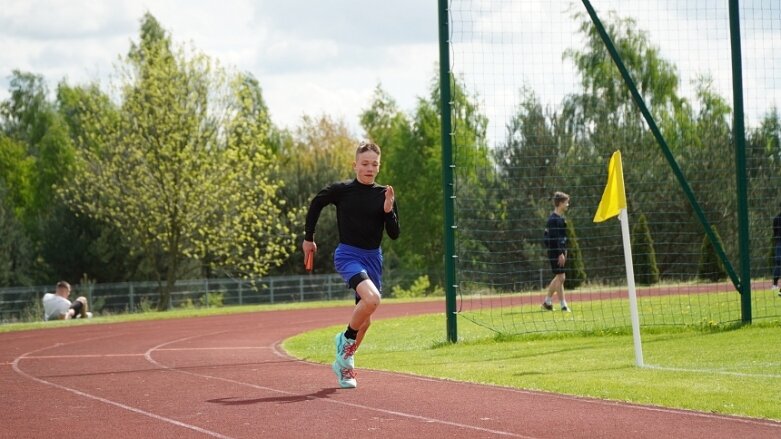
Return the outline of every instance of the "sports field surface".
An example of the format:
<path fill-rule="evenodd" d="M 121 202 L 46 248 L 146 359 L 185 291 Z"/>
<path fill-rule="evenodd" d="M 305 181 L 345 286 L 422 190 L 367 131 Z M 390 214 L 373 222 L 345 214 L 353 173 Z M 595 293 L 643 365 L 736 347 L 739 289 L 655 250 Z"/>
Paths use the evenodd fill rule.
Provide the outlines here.
<path fill-rule="evenodd" d="M 352 308 L 344 307 L 273 311 L 179 319 L 62 327 L 0 334 L 0 409 L 4 415 L 0 437 L 101 437 L 336 438 L 366 437 L 389 438 L 447 437 L 590 438 L 781 438 L 781 422 L 628 404 L 360 369 L 358 389 L 340 389 L 329 366 L 292 359 L 279 347 L 284 339 L 304 331 L 344 323 Z M 376 319 L 442 312 L 442 302 L 384 303 L 375 315 Z"/>

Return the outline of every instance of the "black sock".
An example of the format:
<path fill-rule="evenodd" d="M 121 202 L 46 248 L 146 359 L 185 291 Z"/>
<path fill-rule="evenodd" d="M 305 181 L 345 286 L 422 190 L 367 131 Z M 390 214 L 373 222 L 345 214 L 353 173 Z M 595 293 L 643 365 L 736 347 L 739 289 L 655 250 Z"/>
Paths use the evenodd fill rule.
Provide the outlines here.
<path fill-rule="evenodd" d="M 778 285 L 778 282 L 779 278 L 775 277 L 773 279 L 773 285 L 776 286 Z"/>
<path fill-rule="evenodd" d="M 357 330 L 351 328 L 348 323 L 347 329 L 344 334 L 347 339 L 355 340 L 357 335 Z"/>

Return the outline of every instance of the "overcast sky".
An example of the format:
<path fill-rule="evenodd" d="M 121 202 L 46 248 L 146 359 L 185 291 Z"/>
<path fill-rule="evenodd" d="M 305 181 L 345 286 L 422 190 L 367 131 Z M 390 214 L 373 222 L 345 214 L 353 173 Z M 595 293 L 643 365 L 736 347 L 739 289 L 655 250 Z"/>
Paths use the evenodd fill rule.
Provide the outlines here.
<path fill-rule="evenodd" d="M 52 91 L 64 77 L 72 85 L 98 80 L 103 83 L 114 70 L 119 56 L 126 54 L 132 41 L 138 41 L 140 19 L 146 11 L 150 12 L 172 36 L 175 43 L 188 44 L 216 59 L 224 66 L 251 73 L 259 80 L 274 121 L 281 126 L 294 127 L 303 114 L 316 115 L 324 113 L 344 118 L 353 130 L 359 130 L 357 115 L 368 105 L 373 91 L 378 83 L 395 98 L 402 109 L 408 111 L 414 107 L 416 97 L 427 95 L 431 80 L 436 73 L 438 54 L 436 1 L 406 0 L 382 1 L 342 0 L 335 2 L 312 0 L 143 0 L 4 0 L 0 9 L 0 99 L 8 98 L 8 81 L 13 68 L 43 75 Z"/>
<path fill-rule="evenodd" d="M 406 112 L 413 110 L 418 97 L 427 96 L 437 69 L 438 56 L 436 0 L 104 0 L 4 0 L 0 9 L 0 99 L 8 98 L 8 80 L 13 68 L 43 75 L 52 91 L 63 78 L 73 85 L 99 80 L 104 85 L 119 59 L 138 38 L 140 19 L 146 11 L 152 13 L 178 44 L 188 44 L 218 60 L 224 66 L 251 73 L 259 80 L 275 123 L 292 129 L 304 114 L 342 117 L 357 135 L 361 135 L 357 116 L 369 103 L 374 88 L 380 83 Z M 500 139 L 505 122 L 515 109 L 519 87 L 531 86 L 543 101 L 554 104 L 578 85 L 574 67 L 560 56 L 564 50 L 582 45 L 571 18 L 570 4 L 582 11 L 581 2 L 538 0 L 475 1 L 473 6 L 453 1 L 454 28 L 475 33 L 454 35 L 453 56 L 457 73 L 467 75 L 467 86 L 480 94 L 480 105 L 492 121 L 491 138 Z M 719 92 L 732 103 L 727 0 L 591 0 L 598 10 L 617 9 L 621 15 L 637 17 L 638 28 L 649 32 L 653 44 L 678 67 L 684 92 L 691 89 L 691 80 L 699 74 L 711 74 Z M 781 0 L 742 0 L 742 25 L 746 108 L 754 116 L 781 102 Z"/>

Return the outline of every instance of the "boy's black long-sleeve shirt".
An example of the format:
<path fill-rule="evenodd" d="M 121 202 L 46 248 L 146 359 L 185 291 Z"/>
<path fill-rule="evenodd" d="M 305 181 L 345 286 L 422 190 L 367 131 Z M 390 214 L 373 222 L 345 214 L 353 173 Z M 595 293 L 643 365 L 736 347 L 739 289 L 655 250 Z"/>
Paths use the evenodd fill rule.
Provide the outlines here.
<path fill-rule="evenodd" d="M 396 202 L 389 213 L 384 212 L 385 192 L 386 186 L 376 184 L 366 185 L 354 180 L 334 183 L 323 188 L 312 200 L 306 217 L 305 232 L 305 240 L 313 241 L 315 228 L 321 212 L 324 207 L 330 204 L 335 204 L 337 211 L 337 220 L 340 242 L 345 244 L 364 249 L 376 249 L 380 247 L 384 231 L 394 240 L 398 238 L 400 231 Z"/>

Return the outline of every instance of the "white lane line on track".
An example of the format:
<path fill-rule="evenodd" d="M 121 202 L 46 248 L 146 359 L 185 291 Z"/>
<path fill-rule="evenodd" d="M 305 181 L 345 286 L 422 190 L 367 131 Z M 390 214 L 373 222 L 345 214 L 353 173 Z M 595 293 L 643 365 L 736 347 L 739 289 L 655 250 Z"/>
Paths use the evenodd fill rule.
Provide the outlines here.
<path fill-rule="evenodd" d="M 260 350 L 271 349 L 267 346 L 247 346 L 245 347 L 196 347 L 174 348 L 164 348 L 156 350 L 158 351 L 189 351 L 212 350 L 251 350 L 262 349 Z M 139 355 L 145 355 L 144 353 Z"/>
<path fill-rule="evenodd" d="M 490 429 L 473 425 L 465 424 L 433 418 L 392 410 L 385 409 L 359 404 L 324 398 L 317 398 L 318 401 L 342 405 L 364 410 L 372 411 L 422 421 L 428 423 L 433 423 L 498 435 L 504 436 L 515 437 L 523 439 L 538 439 L 537 437 L 518 434 L 510 432 Z M 299 395 L 296 393 L 221 377 L 191 372 L 185 370 L 173 369 L 153 359 L 151 355 L 157 349 L 167 345 L 187 340 L 204 336 L 210 336 L 228 331 L 217 332 L 187 337 L 170 341 L 149 349 L 145 355 L 148 361 L 155 365 L 173 372 L 185 374 L 198 377 L 221 381 L 248 387 L 277 393 L 292 396 Z M 280 355 L 277 348 L 281 340 L 272 343 L 269 347 L 275 355 Z M 287 359 L 291 359 L 290 356 L 281 355 Z"/>
<path fill-rule="evenodd" d="M 20 360 L 26 359 L 29 354 L 64 345 L 110 337 L 111 336 L 106 336 L 80 340 L 69 343 L 57 343 L 53 345 L 25 353 L 15 359 L 11 364 L 14 371 L 23 376 L 36 382 L 70 392 L 83 397 L 94 400 L 142 415 L 201 433 L 214 437 L 224 439 L 233 439 L 233 438 L 189 424 L 182 422 L 140 409 L 111 400 L 94 395 L 72 388 L 38 378 L 22 370 L 19 366 Z"/>
<path fill-rule="evenodd" d="M 628 403 L 585 397 L 580 397 L 561 394 L 510 388 L 506 387 L 435 378 L 420 376 L 408 373 L 401 373 L 378 370 L 372 370 L 372 373 L 384 374 L 398 376 L 400 375 L 421 381 L 444 383 L 451 382 L 466 385 L 484 387 L 490 387 L 497 390 L 531 396 L 542 395 L 568 401 L 577 401 L 595 405 L 618 406 L 643 411 L 674 414 L 681 414 L 706 419 L 727 420 L 751 425 L 768 426 L 781 429 L 781 423 L 769 420 L 746 418 L 735 416 L 714 414 L 683 409 L 672 409 Z M 272 352 L 278 357 L 322 368 L 323 364 L 297 359 L 287 354 L 279 347 L 282 339 L 272 346 Z"/>
<path fill-rule="evenodd" d="M 80 354 L 58 355 L 42 355 L 28 356 L 24 357 L 25 360 L 46 359 L 73 359 L 96 358 L 132 357 L 141 357 L 145 356 L 145 353 L 129 353 L 125 354 Z M 267 346 L 247 346 L 245 347 L 211 347 L 175 348 L 170 348 L 160 349 L 157 351 L 193 351 L 216 350 L 260 350 L 272 349 Z M 14 364 L 10 362 L 8 363 L 0 363 L 9 365 Z"/>
<path fill-rule="evenodd" d="M 73 359 L 96 358 L 102 358 L 125 357 L 132 357 L 143 356 L 143 353 L 136 353 L 134 354 L 84 354 L 62 355 L 47 355 L 25 356 L 24 359 L 26 360 L 49 359 Z"/>
<path fill-rule="evenodd" d="M 646 364 L 644 368 L 655 370 L 698 373 L 705 374 L 716 374 L 733 376 L 744 377 L 771 378 L 781 378 L 781 375 L 775 374 L 750 373 L 736 372 L 714 369 L 694 369 L 671 367 L 650 365 Z"/>

